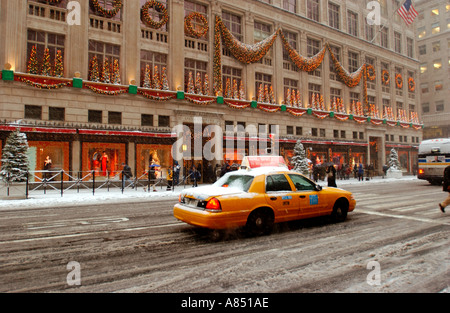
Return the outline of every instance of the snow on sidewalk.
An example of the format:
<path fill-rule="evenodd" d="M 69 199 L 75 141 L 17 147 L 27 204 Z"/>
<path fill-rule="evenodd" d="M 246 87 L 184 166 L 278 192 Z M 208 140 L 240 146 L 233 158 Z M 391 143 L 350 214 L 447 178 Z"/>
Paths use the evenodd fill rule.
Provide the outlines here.
<path fill-rule="evenodd" d="M 106 188 L 96 190 L 94 196 L 91 190 L 83 189 L 78 192 L 74 190 L 65 191 L 62 197 L 60 191 L 52 190 L 47 190 L 45 195 L 43 190 L 30 192 L 29 199 L 23 200 L 0 200 L 0 210 L 8 210 L 32 208 L 56 208 L 83 205 L 92 205 L 97 204 L 99 205 L 111 203 L 126 203 L 143 200 L 144 201 L 173 200 L 176 202 L 181 191 L 185 189 L 184 186 L 177 186 L 174 191 L 166 191 L 165 187 L 157 186 L 155 191 L 147 192 L 145 188 L 140 187 L 136 190 L 132 189 L 127 189 L 122 193 L 121 188 L 110 188 L 109 192 Z M 375 177 L 368 181 L 359 181 L 353 178 L 346 180 L 337 180 L 338 188 L 345 189 L 346 186 L 353 185 L 365 185 L 377 183 L 384 183 L 417 180 L 417 176 L 405 176 L 401 178 L 389 178 Z M 319 181 L 318 184 L 323 186 L 327 185 L 326 181 Z M 190 184 L 185 186 L 190 189 Z"/>

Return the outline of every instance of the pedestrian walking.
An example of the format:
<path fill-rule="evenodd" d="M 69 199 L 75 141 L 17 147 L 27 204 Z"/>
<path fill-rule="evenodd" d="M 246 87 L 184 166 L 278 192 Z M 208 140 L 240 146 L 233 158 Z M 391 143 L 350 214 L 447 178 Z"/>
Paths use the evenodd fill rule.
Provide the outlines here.
<path fill-rule="evenodd" d="M 328 187 L 337 187 L 336 182 L 336 170 L 333 164 L 330 164 L 326 170 L 327 176 Z"/>
<path fill-rule="evenodd" d="M 122 163 L 123 169 L 123 174 L 125 182 L 130 181 L 133 176 L 130 166 L 125 163 Z M 134 185 L 133 182 L 131 186 L 133 189 Z"/>
<path fill-rule="evenodd" d="M 173 185 L 176 186 L 179 184 L 179 177 L 181 168 L 178 162 L 179 161 L 174 161 L 173 172 Z"/>
<path fill-rule="evenodd" d="M 446 199 L 441 203 L 439 203 L 440 210 L 444 213 L 445 213 L 445 210 L 446 206 L 450 205 L 450 166 L 447 166 L 444 171 L 444 175 L 443 190 L 444 192 L 448 192 L 448 195 Z"/>
<path fill-rule="evenodd" d="M 364 169 L 362 163 L 360 163 L 358 167 L 358 181 L 363 181 L 364 179 Z"/>

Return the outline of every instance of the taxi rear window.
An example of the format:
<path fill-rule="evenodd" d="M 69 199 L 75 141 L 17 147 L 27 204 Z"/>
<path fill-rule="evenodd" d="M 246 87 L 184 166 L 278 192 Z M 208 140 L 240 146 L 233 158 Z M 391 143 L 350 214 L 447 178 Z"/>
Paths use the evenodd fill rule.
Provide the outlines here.
<path fill-rule="evenodd" d="M 228 176 L 225 176 L 219 179 L 214 185 L 214 186 L 223 187 L 229 187 L 236 188 L 243 191 L 247 192 L 249 189 L 253 181 L 254 177 L 249 175 L 232 175 Z"/>

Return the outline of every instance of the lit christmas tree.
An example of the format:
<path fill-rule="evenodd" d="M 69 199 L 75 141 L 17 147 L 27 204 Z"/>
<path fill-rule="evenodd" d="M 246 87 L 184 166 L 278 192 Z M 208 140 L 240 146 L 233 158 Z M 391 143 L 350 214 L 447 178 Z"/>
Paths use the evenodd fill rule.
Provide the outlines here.
<path fill-rule="evenodd" d="M 29 165 L 29 161 L 27 153 L 28 149 L 28 144 L 26 134 L 20 132 L 17 130 L 10 134 L 8 138 L 2 151 L 1 167 L 0 178 L 5 181 L 14 182 L 24 182 L 27 180 L 27 176 Z"/>
<path fill-rule="evenodd" d="M 120 69 L 119 61 L 118 59 L 114 59 L 113 63 L 113 67 L 112 80 L 113 84 L 117 84 L 119 85 L 121 84 Z"/>
<path fill-rule="evenodd" d="M 200 71 L 199 73 L 198 71 L 196 75 L 195 88 L 194 87 L 195 94 L 200 94 L 201 96 L 202 92 L 202 84 Z"/>
<path fill-rule="evenodd" d="M 54 75 L 57 77 L 62 77 L 64 74 L 64 69 L 63 58 L 61 50 L 58 50 L 56 55 L 55 64 L 55 70 Z"/>
<path fill-rule="evenodd" d="M 151 74 L 150 65 L 147 64 L 145 69 L 144 72 L 144 78 L 143 85 L 141 85 L 145 88 L 151 88 Z"/>
<path fill-rule="evenodd" d="M 298 89 L 297 92 L 296 98 L 297 104 L 298 107 L 303 107 L 301 99 L 300 91 Z"/>
<path fill-rule="evenodd" d="M 50 55 L 49 50 L 47 47 L 44 51 L 42 66 L 42 75 L 47 76 L 51 76 L 52 69 L 51 68 Z"/>
<path fill-rule="evenodd" d="M 239 99 L 239 95 L 237 83 L 236 79 L 234 79 L 233 82 L 233 99 Z"/>
<path fill-rule="evenodd" d="M 100 78 L 99 69 L 98 60 L 96 56 L 94 56 L 91 61 L 90 70 L 90 76 L 89 80 L 91 81 L 98 82 Z"/>
<path fill-rule="evenodd" d="M 110 64 L 108 58 L 105 58 L 103 65 L 102 81 L 105 83 L 111 83 L 111 71 Z"/>
<path fill-rule="evenodd" d="M 210 95 L 210 85 L 209 78 L 208 74 L 205 74 L 204 86 L 203 87 L 204 95 Z"/>
<path fill-rule="evenodd" d="M 230 77 L 229 79 L 228 77 L 226 81 L 225 92 L 225 98 L 231 98 L 231 93 L 232 95 L 231 88 Z"/>
<path fill-rule="evenodd" d="M 161 76 L 161 80 L 162 90 L 169 90 L 169 85 L 167 76 L 167 72 L 166 67 L 163 67 L 162 70 Z"/>
<path fill-rule="evenodd" d="M 269 98 L 269 93 L 268 86 L 266 83 L 264 86 L 264 102 L 269 103 L 270 99 Z"/>
<path fill-rule="evenodd" d="M 36 46 L 34 45 L 31 50 L 30 54 L 27 68 L 27 72 L 30 74 L 38 74 L 38 63 L 36 55 L 37 55 Z"/>
<path fill-rule="evenodd" d="M 241 79 L 240 83 L 239 92 L 239 99 L 241 100 L 245 100 L 245 91 L 243 82 Z"/>
<path fill-rule="evenodd" d="M 275 103 L 275 100 L 273 87 L 274 86 L 270 85 L 269 90 L 269 102 L 273 104 Z"/>
<path fill-rule="evenodd" d="M 292 104 L 291 91 L 289 87 L 286 91 L 285 100 L 285 104 L 289 106 L 293 105 Z"/>
<path fill-rule="evenodd" d="M 192 75 L 192 72 L 189 72 L 188 76 L 188 80 L 187 93 L 192 94 L 194 94 L 194 83 Z"/>
<path fill-rule="evenodd" d="M 264 100 L 263 86 L 261 83 L 259 86 L 258 93 L 258 97 L 257 101 L 259 102 L 263 102 L 264 101 L 263 98 Z"/>
<path fill-rule="evenodd" d="M 161 82 L 159 72 L 158 66 L 154 66 L 153 79 L 153 86 L 152 84 L 153 89 L 161 89 Z"/>

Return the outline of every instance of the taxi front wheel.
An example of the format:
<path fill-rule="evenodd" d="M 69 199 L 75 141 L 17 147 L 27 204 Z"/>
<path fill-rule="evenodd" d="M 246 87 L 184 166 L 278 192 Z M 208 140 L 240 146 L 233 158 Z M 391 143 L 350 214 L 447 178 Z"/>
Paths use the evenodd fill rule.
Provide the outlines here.
<path fill-rule="evenodd" d="M 274 224 L 274 217 L 273 213 L 268 209 L 259 209 L 251 213 L 247 221 L 246 227 L 251 235 L 259 236 L 262 235 L 268 235 L 272 232 Z"/>
<path fill-rule="evenodd" d="M 331 217 L 334 222 L 342 222 L 346 220 L 349 207 L 348 203 L 346 201 L 342 200 L 338 200 L 335 204 L 332 212 Z"/>

